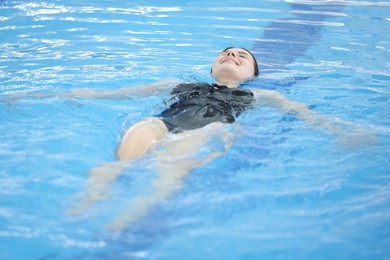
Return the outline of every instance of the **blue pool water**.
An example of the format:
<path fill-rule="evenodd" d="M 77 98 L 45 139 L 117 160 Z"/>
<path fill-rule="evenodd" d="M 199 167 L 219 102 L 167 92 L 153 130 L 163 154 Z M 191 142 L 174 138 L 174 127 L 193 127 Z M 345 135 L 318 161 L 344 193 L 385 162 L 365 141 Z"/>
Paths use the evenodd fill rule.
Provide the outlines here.
<path fill-rule="evenodd" d="M 221 1 L 105 1 L 2 1 L 0 8 L 0 259 L 341 259 L 390 259 L 390 118 L 389 114 L 390 40 L 387 31 L 390 21 L 390 3 L 386 1 L 311 1 L 307 0 Z M 105 230 L 105 224 L 124 208 L 131 207 L 131 198 L 148 192 L 148 184 L 155 177 L 147 158 L 127 169 L 114 185 L 114 191 L 110 199 L 99 204 L 77 217 L 69 216 L 66 211 L 77 193 L 85 188 L 89 170 L 100 163 L 113 161 L 115 148 L 125 128 L 145 117 L 162 110 L 163 96 L 125 100 L 94 99 L 28 98 L 31 93 L 54 93 L 78 88 L 111 89 L 150 83 L 170 77 L 184 81 L 212 81 L 209 75 L 210 65 L 218 52 L 228 46 L 243 46 L 253 51 L 260 63 L 261 76 L 249 86 L 278 90 L 289 98 L 306 104 L 316 111 L 330 118 L 338 118 L 362 126 L 359 134 L 351 126 L 336 134 L 266 107 L 254 108 L 241 117 L 236 125 L 226 129 L 236 135 L 233 145 L 227 153 L 206 165 L 191 172 L 180 191 L 153 207 L 147 216 L 120 233 L 112 233 Z M 366 143 L 370 136 L 376 136 L 376 142 Z"/>

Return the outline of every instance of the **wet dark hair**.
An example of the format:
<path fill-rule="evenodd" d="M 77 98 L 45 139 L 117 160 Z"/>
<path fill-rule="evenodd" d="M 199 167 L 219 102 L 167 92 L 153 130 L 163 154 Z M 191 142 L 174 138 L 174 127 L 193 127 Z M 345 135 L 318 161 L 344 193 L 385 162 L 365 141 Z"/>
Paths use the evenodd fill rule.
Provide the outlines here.
<path fill-rule="evenodd" d="M 254 76 L 256 76 L 256 78 L 259 74 L 259 70 L 257 61 L 255 57 L 248 49 L 240 47 L 229 47 L 225 48 L 222 52 L 224 52 L 230 49 L 235 48 L 243 49 L 244 50 L 250 54 L 254 61 Z"/>

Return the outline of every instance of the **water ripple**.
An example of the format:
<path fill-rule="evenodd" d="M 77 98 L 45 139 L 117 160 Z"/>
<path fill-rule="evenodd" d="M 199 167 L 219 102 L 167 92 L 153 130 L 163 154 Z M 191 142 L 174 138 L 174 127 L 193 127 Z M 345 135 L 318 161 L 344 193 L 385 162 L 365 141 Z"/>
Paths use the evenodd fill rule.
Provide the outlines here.
<path fill-rule="evenodd" d="M 390 200 L 388 171 L 389 159 L 389 58 L 390 43 L 386 31 L 389 19 L 386 9 L 390 4 L 383 1 L 309 1 L 301 0 L 240 2 L 232 0 L 219 2 L 190 1 L 186 4 L 170 2 L 138 5 L 132 2 L 65 2 L 57 1 L 21 2 L 11 6 L 1 0 L 0 31 L 0 99 L 1 137 L 0 143 L 1 179 L 0 235 L 5 249 L 14 254 L 13 245 L 46 244 L 44 251 L 73 254 L 75 248 L 102 250 L 89 258 L 103 258 L 99 253 L 106 249 L 111 258 L 154 256 L 170 257 L 167 248 L 178 254 L 212 249 L 221 254 L 231 248 L 240 251 L 224 258 L 270 258 L 283 249 L 291 249 L 292 257 L 311 258 L 320 251 L 334 252 L 335 246 L 352 253 L 354 257 L 339 256 L 334 258 L 367 258 L 371 251 L 376 256 L 385 256 L 376 250 L 387 238 Z M 80 220 L 68 220 L 63 212 L 72 194 L 82 189 L 89 169 L 102 161 L 113 160 L 116 145 L 125 126 L 161 110 L 162 97 L 123 100 L 59 99 L 23 99 L 15 102 L 9 97 L 39 92 L 51 93 L 76 88 L 112 89 L 148 83 L 167 78 L 174 78 L 187 81 L 213 81 L 209 74 L 211 63 L 220 50 L 229 45 L 245 47 L 254 51 L 261 65 L 261 78 L 248 83 L 248 87 L 261 87 L 279 90 L 291 99 L 307 104 L 318 113 L 356 123 L 369 132 L 377 135 L 378 143 L 370 147 L 348 148 L 337 143 L 337 133 L 330 133 L 270 108 L 254 108 L 240 118 L 235 128 L 236 140 L 226 154 L 188 176 L 180 193 L 158 206 L 144 222 L 112 241 L 100 232 L 110 213 L 111 201 L 98 206 Z M 142 188 L 132 182 L 136 179 L 142 182 L 144 176 L 130 171 L 116 186 L 123 189 L 123 196 Z M 39 251 L 35 255 L 16 258 L 45 258 Z M 97 212 L 107 214 L 97 220 L 90 217 Z M 134 172 L 146 171 L 140 165 Z M 75 259 L 87 257 L 76 255 Z"/>

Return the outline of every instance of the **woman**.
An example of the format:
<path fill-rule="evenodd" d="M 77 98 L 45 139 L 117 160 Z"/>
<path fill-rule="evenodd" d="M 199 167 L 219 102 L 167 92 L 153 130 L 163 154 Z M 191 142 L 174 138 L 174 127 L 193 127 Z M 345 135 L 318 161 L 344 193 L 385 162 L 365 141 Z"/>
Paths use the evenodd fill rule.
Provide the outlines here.
<path fill-rule="evenodd" d="M 241 90 L 237 88 L 241 82 L 258 76 L 258 68 L 256 60 L 250 52 L 244 49 L 238 48 L 227 48 L 216 58 L 212 68 L 212 74 L 216 80 L 216 84 L 212 85 L 205 83 L 198 83 L 180 84 L 173 89 L 172 95 L 180 99 L 156 117 L 148 118 L 133 126 L 127 131 L 118 147 L 117 156 L 118 160 L 128 160 L 134 157 L 144 154 L 151 146 L 162 138 L 169 132 L 180 132 L 200 128 L 210 123 L 218 122 L 231 123 L 235 121 L 235 117 L 241 112 L 250 106 L 253 100 L 253 93 L 248 90 Z"/>
<path fill-rule="evenodd" d="M 157 116 L 144 119 L 127 130 L 118 146 L 117 155 L 117 160 L 128 160 L 142 155 L 169 132 L 177 133 L 203 127 L 213 122 L 231 123 L 235 122 L 236 117 L 250 107 L 257 104 L 270 105 L 280 109 L 284 112 L 291 112 L 310 122 L 320 123 L 327 127 L 332 127 L 311 111 L 305 105 L 289 100 L 275 91 L 257 89 L 245 90 L 239 89 L 240 84 L 260 75 L 258 65 L 254 56 L 247 49 L 230 47 L 220 53 L 214 61 L 211 72 L 216 81 L 213 85 L 205 83 L 186 83 L 176 86 L 171 93 L 180 100 Z M 145 87 L 144 91 L 140 93 L 140 89 L 134 88 L 127 88 L 110 91 L 96 91 L 84 89 L 78 89 L 68 93 L 61 93 L 61 97 L 86 97 L 99 98 L 140 96 L 152 94 L 157 94 L 179 82 L 165 80 Z"/>
<path fill-rule="evenodd" d="M 157 177 L 153 184 L 154 191 L 148 195 L 136 198 L 126 211 L 121 215 L 115 218 L 109 226 L 110 230 L 121 230 L 147 213 L 148 209 L 154 204 L 166 198 L 181 187 L 183 178 L 193 169 L 201 166 L 223 153 L 231 145 L 232 137 L 223 127 L 228 123 L 233 123 L 240 114 L 252 106 L 257 105 L 267 105 L 275 107 L 284 113 L 292 113 L 314 124 L 322 126 L 330 130 L 337 130 L 330 121 L 326 121 L 323 117 L 309 110 L 307 106 L 287 99 L 276 91 L 257 89 L 239 89 L 240 84 L 259 75 L 257 62 L 255 58 L 247 49 L 230 47 L 222 51 L 216 58 L 212 66 L 211 74 L 215 78 L 216 84 L 198 83 L 182 83 L 172 89 L 173 102 L 167 109 L 157 116 L 147 118 L 135 124 L 126 131 L 117 148 L 117 156 L 118 162 L 103 164 L 91 170 L 86 191 L 82 196 L 80 203 L 72 209 L 69 213 L 77 214 L 94 203 L 109 197 L 111 184 L 123 170 L 129 166 L 133 159 L 141 156 L 150 151 L 154 154 Z M 163 92 L 170 86 L 176 85 L 176 81 L 162 81 L 145 87 L 143 92 L 136 88 L 127 88 L 111 91 L 76 90 L 71 93 L 61 94 L 66 97 L 93 97 L 97 98 L 118 97 L 124 97 Z M 224 144 L 224 149 L 210 152 L 205 156 L 192 156 L 213 138 L 220 138 Z"/>

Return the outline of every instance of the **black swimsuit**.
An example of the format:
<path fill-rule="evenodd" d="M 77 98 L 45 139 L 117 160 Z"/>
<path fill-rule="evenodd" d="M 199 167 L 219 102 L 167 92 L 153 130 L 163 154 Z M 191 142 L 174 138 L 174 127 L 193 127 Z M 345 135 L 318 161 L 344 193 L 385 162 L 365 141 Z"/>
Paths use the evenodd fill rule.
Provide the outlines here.
<path fill-rule="evenodd" d="M 234 88 L 229 88 L 225 86 L 220 86 L 215 84 L 211 85 L 207 83 L 184 83 L 177 86 L 172 90 L 173 104 L 158 116 L 165 124 L 169 131 L 176 133 L 186 130 L 200 128 L 210 123 L 214 122 L 231 123 L 235 122 L 235 118 L 250 107 L 255 99 L 253 93 L 249 90 Z"/>

